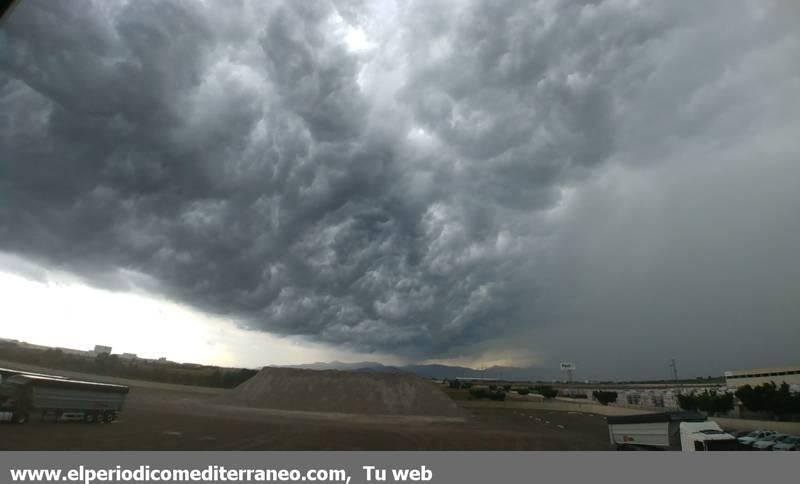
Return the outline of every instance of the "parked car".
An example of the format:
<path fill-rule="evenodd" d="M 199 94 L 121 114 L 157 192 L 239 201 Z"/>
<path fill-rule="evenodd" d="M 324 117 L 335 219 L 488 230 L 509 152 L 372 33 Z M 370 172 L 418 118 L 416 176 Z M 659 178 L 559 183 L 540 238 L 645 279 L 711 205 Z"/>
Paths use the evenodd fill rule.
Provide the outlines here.
<path fill-rule="evenodd" d="M 789 435 L 782 438 L 778 440 L 772 448 L 772 450 L 777 451 L 800 451 L 800 436 L 793 436 Z"/>
<path fill-rule="evenodd" d="M 765 430 L 755 430 L 746 435 L 742 437 L 737 438 L 737 441 L 741 444 L 747 446 L 752 446 L 754 443 L 767 437 L 775 434 L 777 432 Z"/>
<path fill-rule="evenodd" d="M 785 434 L 778 434 L 776 433 L 757 441 L 753 443 L 752 448 L 755 450 L 771 450 L 778 440 L 789 436 Z"/>

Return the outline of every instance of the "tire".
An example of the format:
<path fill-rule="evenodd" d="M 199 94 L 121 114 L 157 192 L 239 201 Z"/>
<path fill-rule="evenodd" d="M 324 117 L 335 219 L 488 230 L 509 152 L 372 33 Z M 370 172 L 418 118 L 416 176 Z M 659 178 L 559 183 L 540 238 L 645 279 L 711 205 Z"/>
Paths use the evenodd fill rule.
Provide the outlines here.
<path fill-rule="evenodd" d="M 114 421 L 115 420 L 115 416 L 114 412 L 105 412 L 103 416 L 103 421 L 106 423 L 110 423 Z"/>
<path fill-rule="evenodd" d="M 94 413 L 88 412 L 84 414 L 84 423 L 90 423 L 88 424 L 96 423 L 97 417 L 98 416 Z"/>
<path fill-rule="evenodd" d="M 27 412 L 21 411 L 16 413 L 15 413 L 12 418 L 13 423 L 23 425 L 21 424 L 25 424 L 29 422 L 29 416 Z"/>

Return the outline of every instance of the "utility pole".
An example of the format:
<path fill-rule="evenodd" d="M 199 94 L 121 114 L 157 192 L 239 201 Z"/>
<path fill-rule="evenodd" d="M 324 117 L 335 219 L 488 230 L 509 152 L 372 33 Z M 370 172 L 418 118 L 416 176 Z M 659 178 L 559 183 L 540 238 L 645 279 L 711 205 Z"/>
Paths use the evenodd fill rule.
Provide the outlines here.
<path fill-rule="evenodd" d="M 670 365 L 669 365 L 672 370 L 673 381 L 677 384 L 678 378 L 676 360 L 673 358 L 671 361 Z"/>

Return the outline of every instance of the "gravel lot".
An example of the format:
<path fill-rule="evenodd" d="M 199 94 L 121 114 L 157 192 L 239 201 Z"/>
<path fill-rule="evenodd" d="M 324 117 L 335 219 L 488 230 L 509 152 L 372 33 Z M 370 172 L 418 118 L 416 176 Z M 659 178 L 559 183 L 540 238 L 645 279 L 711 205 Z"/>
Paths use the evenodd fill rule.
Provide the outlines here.
<path fill-rule="evenodd" d="M 494 408 L 470 408 L 466 419 L 429 417 L 354 415 L 302 412 L 233 407 L 214 403 L 213 395 L 203 395 L 191 390 L 152 388 L 133 386 L 120 420 L 111 424 L 33 422 L 25 426 L 3 425 L 0 429 L 0 449 L 5 450 L 605 450 L 609 448 L 605 421 L 602 417 L 563 412 Z"/>

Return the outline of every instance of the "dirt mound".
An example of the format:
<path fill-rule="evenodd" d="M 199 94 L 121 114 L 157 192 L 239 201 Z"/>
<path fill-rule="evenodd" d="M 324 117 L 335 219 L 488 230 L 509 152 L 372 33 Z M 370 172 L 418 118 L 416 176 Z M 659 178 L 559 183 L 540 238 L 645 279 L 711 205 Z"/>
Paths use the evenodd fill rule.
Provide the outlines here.
<path fill-rule="evenodd" d="M 406 415 L 464 417 L 464 412 L 437 386 L 414 375 L 340 371 L 330 370 L 312 370 L 281 368 L 266 368 L 237 387 L 226 392 L 216 399 L 217 403 L 231 405 L 272 409 L 381 415 Z"/>

